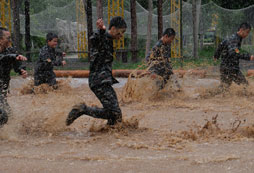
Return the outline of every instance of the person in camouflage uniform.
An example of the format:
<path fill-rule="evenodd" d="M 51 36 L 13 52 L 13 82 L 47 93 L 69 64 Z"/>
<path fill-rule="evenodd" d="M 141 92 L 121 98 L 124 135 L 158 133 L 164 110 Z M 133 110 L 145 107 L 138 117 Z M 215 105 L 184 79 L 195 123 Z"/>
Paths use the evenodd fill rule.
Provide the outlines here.
<path fill-rule="evenodd" d="M 58 66 L 65 65 L 66 63 L 63 59 L 63 55 L 64 57 L 65 53 L 58 51 L 56 51 L 56 47 L 58 44 L 58 37 L 57 35 L 52 33 L 48 33 L 46 37 L 47 45 L 41 48 L 39 55 L 39 59 L 37 61 L 35 65 L 34 80 L 34 85 L 37 86 L 46 83 L 53 87 L 53 88 L 57 88 L 56 76 L 53 70 L 54 68 L 54 66 Z"/>
<path fill-rule="evenodd" d="M 162 81 L 159 85 L 159 89 L 163 89 L 168 81 L 168 80 L 172 80 L 171 81 L 176 88 L 178 90 L 182 89 L 181 88 L 173 72 L 171 65 L 171 59 L 170 61 L 171 53 L 171 49 L 170 45 L 171 43 L 174 39 L 176 34 L 173 28 L 167 28 L 164 32 L 162 37 L 155 45 L 152 49 L 152 51 L 148 53 L 146 57 L 147 67 L 148 65 L 148 70 L 151 74 L 155 74 L 162 77 Z"/>
<path fill-rule="evenodd" d="M 241 53 L 240 51 L 242 39 L 247 37 L 251 29 L 251 26 L 247 23 L 242 23 L 239 28 L 237 32 L 227 39 L 223 40 L 219 45 L 214 55 L 214 59 L 216 60 L 220 58 L 221 56 L 220 72 L 220 76 L 221 82 L 220 87 L 222 90 L 230 88 L 229 87 L 233 81 L 237 84 L 239 85 L 241 84 L 248 85 L 248 82 L 240 70 L 239 64 L 239 60 L 241 59 L 246 60 L 254 60 L 254 56 L 249 54 L 250 53 Z"/>
<path fill-rule="evenodd" d="M 90 88 L 101 102 L 104 108 L 90 107 L 85 104 L 80 104 L 73 107 L 66 120 L 66 125 L 72 124 L 74 120 L 84 114 L 95 118 L 99 118 L 108 120 L 108 125 L 113 125 L 122 120 L 122 114 L 119 105 L 116 93 L 113 88 L 112 85 L 119 82 L 112 76 L 112 63 L 114 58 L 113 55 L 114 50 L 113 45 L 113 39 L 120 39 L 123 35 L 127 27 L 126 23 L 122 17 L 118 16 L 111 19 L 109 27 L 109 31 L 107 33 L 103 23 L 102 19 L 99 19 L 96 24 L 97 24 L 98 32 L 95 33 L 90 37 L 91 41 L 91 52 L 90 63 L 89 86 Z"/>
<path fill-rule="evenodd" d="M 24 66 L 22 66 L 21 61 L 23 61 L 28 60 L 23 56 L 18 54 L 11 46 L 11 35 L 9 31 L 7 29 L 0 27 L 0 126 L 7 123 L 9 114 L 10 116 L 11 111 L 10 107 L 7 101 L 7 95 L 10 79 L 10 72 L 13 67 L 15 72 L 20 74 L 24 77 L 26 77 L 27 73 Z"/>

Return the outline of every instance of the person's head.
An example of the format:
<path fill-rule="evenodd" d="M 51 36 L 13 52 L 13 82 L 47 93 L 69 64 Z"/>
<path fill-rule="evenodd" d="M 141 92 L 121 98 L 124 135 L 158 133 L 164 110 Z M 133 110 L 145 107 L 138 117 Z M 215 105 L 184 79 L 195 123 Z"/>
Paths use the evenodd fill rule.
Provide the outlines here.
<path fill-rule="evenodd" d="M 246 23 L 242 23 L 239 28 L 237 33 L 240 37 L 245 38 L 247 37 L 251 29 L 251 28 L 250 24 Z"/>
<path fill-rule="evenodd" d="M 167 28 L 163 33 L 162 40 L 164 44 L 170 44 L 174 39 L 176 34 L 173 28 Z"/>
<path fill-rule="evenodd" d="M 125 21 L 122 17 L 118 16 L 115 16 L 117 17 L 113 17 L 110 21 L 109 28 L 109 33 L 113 38 L 114 39 L 120 39 L 123 35 L 126 30 L 127 26 L 126 22 Z"/>
<path fill-rule="evenodd" d="M 1 49 L 5 49 L 11 46 L 11 35 L 10 33 L 6 28 L 0 27 L 0 45 Z"/>
<path fill-rule="evenodd" d="M 58 36 L 56 34 L 52 33 L 48 33 L 46 36 L 46 41 L 49 47 L 53 48 L 57 48 L 56 47 L 58 43 Z"/>

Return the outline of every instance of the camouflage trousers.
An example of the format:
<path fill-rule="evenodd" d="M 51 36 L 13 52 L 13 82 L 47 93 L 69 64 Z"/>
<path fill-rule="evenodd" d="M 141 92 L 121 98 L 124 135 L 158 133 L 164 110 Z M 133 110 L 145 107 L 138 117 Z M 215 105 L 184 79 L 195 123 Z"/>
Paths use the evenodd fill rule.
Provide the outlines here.
<path fill-rule="evenodd" d="M 221 67 L 220 72 L 221 86 L 227 88 L 233 83 L 231 82 L 234 82 L 239 85 L 241 84 L 248 85 L 248 82 L 245 77 L 240 70 L 234 70 L 222 68 Z"/>
<path fill-rule="evenodd" d="M 162 77 L 163 81 L 159 84 L 158 84 L 160 89 L 163 89 L 168 82 L 169 80 L 173 85 L 173 87 L 177 89 L 177 90 L 181 88 L 181 87 L 178 81 L 177 82 L 177 78 L 174 74 L 172 68 L 169 63 L 161 62 L 157 62 L 155 63 L 151 63 L 148 69 L 148 71 L 152 73 Z"/>
<path fill-rule="evenodd" d="M 8 117 L 11 113 L 11 109 L 7 101 L 7 95 L 9 82 L 7 82 L 0 80 L 0 126 L 6 123 L 7 123 L 8 119 Z"/>
<path fill-rule="evenodd" d="M 122 117 L 121 109 L 120 109 L 116 93 L 113 88 L 110 84 L 101 84 L 103 85 L 92 87 L 91 89 L 100 101 L 103 106 L 103 108 L 92 107 L 88 107 L 88 114 L 93 117 L 98 118 L 106 119 L 114 121 L 121 121 Z"/>
<path fill-rule="evenodd" d="M 57 84 L 56 80 L 56 76 L 54 72 L 52 71 L 53 72 L 49 71 L 44 71 L 46 72 L 36 72 L 34 75 L 34 85 L 37 86 L 38 86 L 45 83 L 51 86 L 53 86 Z"/>

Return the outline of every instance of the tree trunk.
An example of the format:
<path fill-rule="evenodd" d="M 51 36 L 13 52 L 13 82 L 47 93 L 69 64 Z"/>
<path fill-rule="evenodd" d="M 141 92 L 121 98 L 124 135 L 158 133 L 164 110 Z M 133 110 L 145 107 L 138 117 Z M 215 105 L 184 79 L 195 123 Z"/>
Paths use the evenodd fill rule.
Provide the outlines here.
<path fill-rule="evenodd" d="M 201 0 L 192 0 L 192 9 L 193 25 L 193 56 L 194 58 L 198 58 L 198 43 L 199 21 L 199 16 L 201 5 Z"/>
<path fill-rule="evenodd" d="M 200 34 L 199 43 L 200 49 L 203 49 L 204 45 L 204 36 L 203 25 L 201 25 L 200 28 Z"/>
<path fill-rule="evenodd" d="M 13 14 L 13 44 L 14 48 L 18 51 L 20 51 L 20 42 L 21 38 L 20 31 L 20 26 L 19 9 L 19 0 L 12 0 L 11 2 Z"/>
<path fill-rule="evenodd" d="M 30 0 L 25 0 L 25 39 L 26 51 L 29 52 L 31 51 L 31 44 L 30 29 Z M 26 56 L 28 59 L 28 61 L 31 61 L 30 53 L 27 53 Z"/>
<path fill-rule="evenodd" d="M 163 14 L 162 4 L 162 0 L 158 0 L 157 3 L 157 7 L 158 21 L 158 38 L 159 40 L 162 36 L 163 32 L 163 16 L 162 12 Z"/>
<path fill-rule="evenodd" d="M 130 8 L 131 12 L 131 51 L 132 55 L 131 60 L 133 62 L 137 62 L 138 58 L 137 57 L 137 24 L 136 7 L 136 0 L 130 0 L 131 10 Z"/>
<path fill-rule="evenodd" d="M 103 18 L 103 9 L 102 0 L 97 0 L 97 16 L 98 20 L 99 18 Z"/>
<path fill-rule="evenodd" d="M 88 48 L 88 58 L 90 61 L 90 53 L 91 43 L 90 39 L 89 39 L 93 32 L 92 17 L 92 5 L 91 0 L 83 0 L 84 5 L 86 10 L 87 18 L 87 32 Z"/>
<path fill-rule="evenodd" d="M 148 0 L 148 11 L 149 9 L 148 19 L 147 34 L 146 49 L 146 55 L 149 53 L 151 41 L 151 37 L 152 23 L 152 11 L 153 7 L 152 0 Z"/>

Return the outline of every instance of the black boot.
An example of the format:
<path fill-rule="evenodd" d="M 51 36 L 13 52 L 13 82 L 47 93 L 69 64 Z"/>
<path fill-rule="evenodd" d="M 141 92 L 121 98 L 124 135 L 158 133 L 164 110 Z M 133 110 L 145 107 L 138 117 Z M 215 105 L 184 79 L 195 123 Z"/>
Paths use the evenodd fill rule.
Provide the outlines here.
<path fill-rule="evenodd" d="M 78 104 L 80 105 L 75 105 L 68 115 L 67 119 L 66 120 L 66 125 L 68 126 L 73 123 L 76 119 L 87 112 L 86 109 L 87 111 L 87 106 L 84 104 Z"/>
<path fill-rule="evenodd" d="M 0 110 L 0 127 L 7 123 L 8 119 L 8 115 L 7 115 L 6 111 L 5 111 L 1 109 Z"/>
<path fill-rule="evenodd" d="M 113 113 L 112 111 L 111 114 L 112 114 L 110 118 L 108 118 L 107 126 L 108 125 L 110 125 L 111 126 L 116 124 L 122 122 L 122 117 L 121 113 L 117 112 Z"/>

